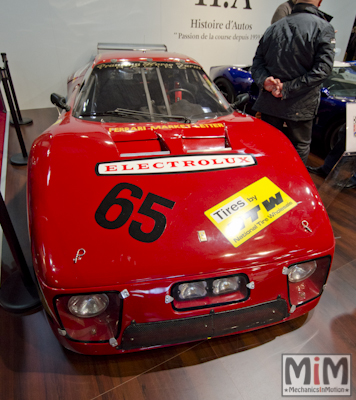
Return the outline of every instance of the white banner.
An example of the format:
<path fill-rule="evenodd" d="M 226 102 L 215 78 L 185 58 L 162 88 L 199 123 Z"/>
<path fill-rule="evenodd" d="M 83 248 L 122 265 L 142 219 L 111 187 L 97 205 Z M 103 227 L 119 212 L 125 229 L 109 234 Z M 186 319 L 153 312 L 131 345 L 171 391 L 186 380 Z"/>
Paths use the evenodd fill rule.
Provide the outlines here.
<path fill-rule="evenodd" d="M 346 123 L 347 121 L 346 127 L 347 125 L 346 134 L 346 152 L 356 152 L 356 103 L 347 103 L 346 106 Z"/>
<path fill-rule="evenodd" d="M 257 2 L 253 0 L 183 0 L 179 1 L 167 0 L 162 3 L 162 30 L 165 34 L 165 42 L 170 50 L 187 54 L 202 64 L 208 74 L 211 66 L 227 64 L 251 65 L 259 40 L 270 23 L 276 3 L 272 5 L 268 2 Z"/>

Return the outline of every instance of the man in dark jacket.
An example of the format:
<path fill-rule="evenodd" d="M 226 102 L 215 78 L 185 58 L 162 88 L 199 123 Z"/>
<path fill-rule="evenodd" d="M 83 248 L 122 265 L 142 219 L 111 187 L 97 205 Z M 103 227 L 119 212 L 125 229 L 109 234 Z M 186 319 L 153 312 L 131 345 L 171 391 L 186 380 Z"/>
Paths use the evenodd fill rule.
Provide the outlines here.
<path fill-rule="evenodd" d="M 271 25 L 264 34 L 259 43 L 251 70 L 252 77 L 261 90 L 258 98 L 254 106 L 254 110 L 261 112 L 263 120 L 282 130 L 284 122 L 288 126 L 287 135 L 295 147 L 302 160 L 306 164 L 310 149 L 312 126 L 320 102 L 320 89 L 323 81 L 331 74 L 334 59 L 335 37 L 335 30 L 318 9 L 323 0 L 298 0 L 291 14 Z"/>

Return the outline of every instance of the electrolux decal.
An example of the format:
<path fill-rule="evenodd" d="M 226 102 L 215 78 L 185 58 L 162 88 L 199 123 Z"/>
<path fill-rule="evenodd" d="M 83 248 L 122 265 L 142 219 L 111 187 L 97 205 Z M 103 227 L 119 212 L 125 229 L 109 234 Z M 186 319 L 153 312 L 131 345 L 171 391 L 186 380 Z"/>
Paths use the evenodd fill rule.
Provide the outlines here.
<path fill-rule="evenodd" d="M 236 168 L 254 165 L 257 163 L 252 155 L 226 155 L 219 154 L 215 155 L 201 155 L 187 156 L 165 157 L 111 162 L 98 164 L 96 170 L 98 175 L 130 175 L 175 173 L 196 172 Z"/>

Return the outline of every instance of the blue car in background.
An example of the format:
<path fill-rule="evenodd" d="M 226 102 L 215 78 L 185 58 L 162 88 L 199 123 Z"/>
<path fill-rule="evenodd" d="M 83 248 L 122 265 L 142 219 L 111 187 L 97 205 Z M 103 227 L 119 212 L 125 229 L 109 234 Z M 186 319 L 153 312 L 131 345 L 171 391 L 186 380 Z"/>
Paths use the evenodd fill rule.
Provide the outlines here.
<path fill-rule="evenodd" d="M 356 102 L 356 63 L 342 62 L 335 61 L 332 74 L 323 84 L 321 91 L 321 99 L 319 109 L 314 122 L 313 131 L 313 146 L 317 146 L 319 151 L 325 156 L 335 144 L 337 139 L 337 134 L 340 128 L 346 121 L 346 102 Z M 250 71 L 250 66 L 224 65 L 226 66 L 219 66 L 211 67 L 210 72 L 210 77 L 231 104 L 235 101 L 237 95 L 247 92 L 250 96 L 249 102 L 245 106 L 245 112 L 252 115 L 257 114 L 251 109 L 258 96 L 259 90 L 252 78 Z"/>

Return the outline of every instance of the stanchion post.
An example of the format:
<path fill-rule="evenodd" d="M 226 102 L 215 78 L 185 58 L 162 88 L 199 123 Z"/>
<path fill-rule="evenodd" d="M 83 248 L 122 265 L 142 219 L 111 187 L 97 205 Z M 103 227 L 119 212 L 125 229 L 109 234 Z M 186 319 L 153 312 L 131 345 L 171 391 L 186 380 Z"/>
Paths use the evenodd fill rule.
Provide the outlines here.
<path fill-rule="evenodd" d="M 17 237 L 1 193 L 0 194 L 0 222 L 6 239 L 9 246 L 15 262 L 17 264 L 18 270 L 14 272 L 5 279 L 0 288 L 0 305 L 7 311 L 14 313 L 25 313 L 41 307 L 41 303 L 36 286 L 33 280 L 28 266 Z"/>
<path fill-rule="evenodd" d="M 33 280 L 29 271 L 27 263 L 23 253 L 12 223 L 10 217 L 8 213 L 7 208 L 1 193 L 0 194 L 0 223 L 12 254 L 15 262 L 18 266 L 25 284 L 29 285 L 33 284 Z"/>
<path fill-rule="evenodd" d="M 28 118 L 23 118 L 21 114 L 16 95 L 15 90 L 12 79 L 8 63 L 8 61 L 6 53 L 1 53 L 2 58 L 7 75 L 9 83 L 11 94 L 15 108 L 18 118 L 18 123 L 21 125 L 25 125 L 29 124 L 33 122 L 32 119 Z M 9 123 L 14 124 L 14 120 L 13 120 Z"/>
<path fill-rule="evenodd" d="M 26 150 L 20 127 L 18 122 L 17 117 L 12 100 L 11 94 L 9 89 L 7 79 L 8 81 L 7 72 L 4 68 L 0 68 L 0 80 L 2 81 L 5 92 L 8 102 L 10 109 L 11 114 L 14 124 L 17 135 L 21 149 L 22 154 L 16 154 L 10 158 L 10 162 L 15 165 L 27 165 L 28 158 L 28 154 Z"/>

